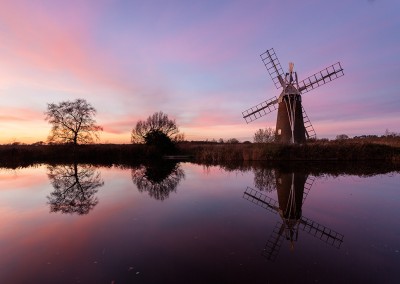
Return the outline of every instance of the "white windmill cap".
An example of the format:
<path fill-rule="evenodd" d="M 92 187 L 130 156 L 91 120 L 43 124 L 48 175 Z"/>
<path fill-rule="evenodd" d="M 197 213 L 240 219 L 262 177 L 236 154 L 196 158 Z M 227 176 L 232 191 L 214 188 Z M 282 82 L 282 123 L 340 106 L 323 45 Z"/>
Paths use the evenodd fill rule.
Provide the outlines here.
<path fill-rule="evenodd" d="M 294 67 L 294 63 L 293 62 L 289 62 L 289 72 L 291 72 L 292 74 Z"/>

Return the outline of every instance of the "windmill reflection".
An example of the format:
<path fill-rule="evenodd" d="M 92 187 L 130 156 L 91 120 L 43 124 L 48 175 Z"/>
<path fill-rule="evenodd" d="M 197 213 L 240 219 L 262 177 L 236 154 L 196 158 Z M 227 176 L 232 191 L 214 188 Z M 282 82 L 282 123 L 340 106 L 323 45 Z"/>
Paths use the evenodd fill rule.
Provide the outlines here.
<path fill-rule="evenodd" d="M 163 200 L 169 197 L 170 192 L 175 192 L 177 187 L 179 183 L 185 176 L 184 171 L 180 167 L 178 163 L 171 161 L 163 161 L 163 162 L 147 164 L 148 165 L 141 165 L 140 167 L 133 169 L 131 174 L 133 183 L 137 186 L 139 192 L 147 192 L 149 196 L 158 200 Z"/>
<path fill-rule="evenodd" d="M 104 182 L 95 167 L 90 165 L 79 165 L 76 163 L 69 165 L 48 166 L 48 176 L 54 189 L 47 198 L 50 205 L 50 212 L 59 212 L 71 214 L 75 213 L 81 215 L 88 214 L 98 203 L 98 199 L 95 195 L 100 187 L 104 185 Z"/>
<path fill-rule="evenodd" d="M 278 213 L 281 219 L 276 225 L 269 239 L 268 240 L 262 253 L 267 259 L 274 261 L 278 254 L 284 239 L 288 240 L 292 249 L 298 238 L 299 230 L 305 231 L 315 237 L 334 247 L 339 248 L 343 241 L 343 235 L 334 231 L 303 216 L 302 215 L 302 206 L 311 188 L 315 178 L 304 173 L 294 172 L 287 172 L 276 170 L 275 172 L 276 188 L 278 197 L 278 201 L 275 200 L 255 189 L 247 187 L 242 197 L 274 213 Z"/>

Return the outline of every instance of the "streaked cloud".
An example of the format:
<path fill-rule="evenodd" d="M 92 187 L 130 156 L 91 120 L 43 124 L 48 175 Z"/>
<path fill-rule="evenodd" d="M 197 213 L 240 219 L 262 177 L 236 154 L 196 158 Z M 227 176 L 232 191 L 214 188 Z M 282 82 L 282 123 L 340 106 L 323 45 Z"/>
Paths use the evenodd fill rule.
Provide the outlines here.
<path fill-rule="evenodd" d="M 140 3 L 136 1 L 19 1 L 3 0 L 0 13 L 0 94 L 3 102 L 0 117 L 0 144 L 14 138 L 25 140 L 45 140 L 49 127 L 42 115 L 48 103 L 85 97 L 98 111 L 97 121 L 105 127 L 102 137 L 115 142 L 129 140 L 129 131 L 139 119 L 144 119 L 160 109 L 177 120 L 178 124 L 194 137 L 208 137 L 219 131 L 229 131 L 229 136 L 253 137 L 252 131 L 260 126 L 275 124 L 275 113 L 247 126 L 240 115 L 242 111 L 280 93 L 274 87 L 259 57 L 268 48 L 274 47 L 285 70 L 288 61 L 294 61 L 300 80 L 340 60 L 345 71 L 344 77 L 304 96 L 304 105 L 314 124 L 330 125 L 332 132 L 327 129 L 322 133 L 332 133 L 336 128 L 327 121 L 349 124 L 353 121 L 378 121 L 392 125 L 400 107 L 396 82 L 400 64 L 397 53 L 400 42 L 397 32 L 399 25 L 397 13 L 400 4 L 363 5 L 337 2 L 306 4 L 290 3 L 290 9 L 284 10 L 281 1 L 205 1 L 193 3 L 177 1 L 168 2 L 160 1 Z M 377 132 L 383 127 L 376 125 Z"/>

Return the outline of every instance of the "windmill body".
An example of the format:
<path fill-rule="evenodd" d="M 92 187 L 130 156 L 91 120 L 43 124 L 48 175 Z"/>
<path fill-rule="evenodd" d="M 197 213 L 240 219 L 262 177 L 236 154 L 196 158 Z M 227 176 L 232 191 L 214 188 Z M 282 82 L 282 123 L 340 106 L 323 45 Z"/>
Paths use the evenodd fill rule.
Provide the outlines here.
<path fill-rule="evenodd" d="M 275 137 L 277 142 L 286 143 L 303 143 L 309 138 L 316 138 L 314 129 L 302 105 L 302 99 L 301 95 L 313 89 L 329 82 L 344 75 L 343 70 L 339 62 L 332 65 L 299 82 L 297 78 L 297 73 L 293 71 L 294 64 L 289 62 L 289 71 L 285 74 L 273 49 L 271 49 L 260 55 L 277 89 L 283 88 L 279 98 L 274 97 L 242 112 L 243 117 L 248 123 L 268 114 L 278 108 Z"/>
<path fill-rule="evenodd" d="M 297 85 L 297 74 L 291 70 L 290 74 L 287 74 L 283 84 L 283 90 L 278 99 L 278 112 L 277 116 L 275 137 L 277 142 L 290 143 L 302 143 L 306 141 L 306 130 L 304 126 L 301 95 L 295 85 Z"/>

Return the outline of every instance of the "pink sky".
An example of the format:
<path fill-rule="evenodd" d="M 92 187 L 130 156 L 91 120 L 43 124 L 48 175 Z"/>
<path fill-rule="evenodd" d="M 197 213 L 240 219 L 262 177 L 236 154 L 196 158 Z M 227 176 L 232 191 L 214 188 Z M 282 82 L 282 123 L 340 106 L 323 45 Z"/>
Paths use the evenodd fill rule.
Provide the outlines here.
<path fill-rule="evenodd" d="M 245 123 L 240 112 L 278 94 L 259 56 L 267 49 L 274 48 L 284 69 L 289 61 L 294 61 L 300 80 L 338 61 L 342 63 L 346 76 L 304 95 L 303 104 L 320 138 L 333 138 L 338 134 L 344 133 L 350 136 L 365 134 L 383 135 L 386 129 L 399 132 L 400 99 L 396 83 L 400 68 L 399 4 L 394 1 L 333 1 L 323 3 L 318 1 L 298 2 L 284 1 L 204 1 L 193 3 L 185 1 L 148 1 L 20 1 L 2 0 L 0 12 L 0 93 L 0 143 L 45 141 L 51 127 L 43 118 L 48 103 L 84 98 L 97 109 L 97 122 L 104 127 L 100 143 L 130 143 L 130 132 L 136 122 L 160 110 L 174 118 L 188 140 L 237 138 L 241 141 L 251 140 L 256 129 L 275 126 L 276 112 L 250 124 Z"/>

